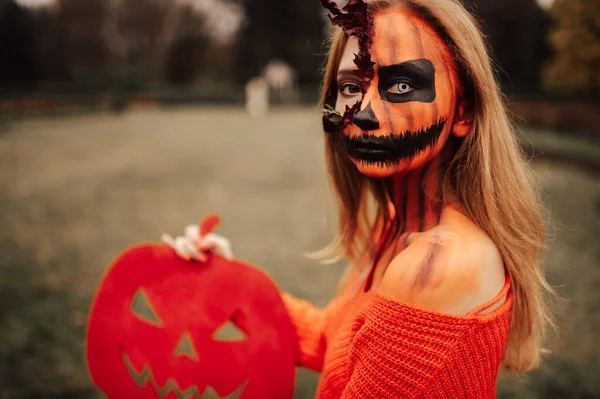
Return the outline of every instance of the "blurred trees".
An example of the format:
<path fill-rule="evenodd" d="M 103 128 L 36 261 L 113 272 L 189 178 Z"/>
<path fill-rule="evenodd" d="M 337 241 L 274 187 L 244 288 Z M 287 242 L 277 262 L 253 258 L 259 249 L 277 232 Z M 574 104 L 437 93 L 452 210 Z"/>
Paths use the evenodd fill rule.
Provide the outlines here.
<path fill-rule="evenodd" d="M 323 40 L 323 27 L 322 8 L 318 0 L 291 1 L 287 0 L 240 0 L 240 4 L 244 7 L 247 19 L 239 35 L 236 53 L 237 58 L 235 70 L 238 82 L 245 82 L 250 78 L 258 75 L 269 62 L 274 59 L 280 59 L 291 65 L 296 71 L 299 85 L 310 84 L 317 86 L 320 79 L 320 68 L 323 60 L 321 44 Z"/>
<path fill-rule="evenodd" d="M 596 96 L 600 94 L 600 0 L 556 0 L 550 11 L 551 15 L 555 21 L 555 25 L 549 37 L 555 52 L 545 71 L 544 80 L 547 87 L 551 89 L 581 92 Z"/>
<path fill-rule="evenodd" d="M 201 72 L 209 61 L 206 56 L 209 40 L 203 16 L 190 5 L 181 4 L 174 0 L 58 0 L 48 8 L 34 10 L 22 7 L 13 0 L 1 0 L 0 5 L 0 88 L 16 87 L 20 90 L 34 87 L 36 83 L 42 83 L 45 88 L 97 92 L 115 85 L 120 86 L 126 85 L 139 87 L 154 82 L 165 82 L 182 85 L 192 83 Z"/>
<path fill-rule="evenodd" d="M 106 15 L 107 3 L 102 0 L 87 0 L 83 3 L 79 0 L 57 0 L 56 6 L 41 16 L 45 25 L 45 34 L 40 39 L 42 43 L 42 58 L 47 65 L 43 65 L 45 79 L 54 82 L 61 82 L 70 81 L 81 82 L 90 85 L 89 90 L 98 90 L 109 77 L 108 67 L 111 55 L 102 35 L 103 28 L 106 22 Z"/>
<path fill-rule="evenodd" d="M 116 87 L 131 89 L 168 84 L 182 87 L 192 85 L 216 96 L 223 89 L 238 93 L 235 88 L 261 73 L 264 67 L 274 59 L 283 60 L 295 69 L 298 84 L 314 91 L 318 87 L 323 59 L 323 11 L 318 1 L 252 0 L 56 0 L 52 6 L 42 9 L 23 8 L 13 0 L 0 0 L 0 90 L 25 90 L 37 87 L 96 92 Z M 596 0 L 556 0 L 549 16 L 534 0 L 464 0 L 481 21 L 490 42 L 503 88 L 507 94 L 536 94 L 542 91 L 541 79 L 543 66 L 552 54 L 547 42 L 547 31 L 552 17 L 557 22 L 549 39 L 556 53 L 548 65 L 545 76 L 546 88 L 597 91 L 600 84 L 600 2 Z M 228 18 L 216 9 L 229 6 L 241 7 L 246 18 L 237 34 L 230 40 L 221 41 L 217 39 L 215 24 L 237 26 L 237 19 Z"/>
<path fill-rule="evenodd" d="M 164 44 L 165 52 L 163 60 L 164 68 L 164 76 L 169 83 L 180 86 L 191 84 L 195 81 L 201 71 L 205 70 L 204 65 L 212 61 L 206 56 L 210 44 L 210 40 L 206 33 L 204 17 L 188 5 L 171 9 L 170 21 L 167 25 L 167 31 L 163 35 L 165 42 Z"/>
<path fill-rule="evenodd" d="M 21 90 L 32 87 L 39 80 L 39 65 L 37 31 L 35 18 L 29 11 L 11 0 L 0 1 L 0 93 L 15 90 Z"/>
<path fill-rule="evenodd" d="M 546 42 L 546 38 L 549 21 L 547 14 L 538 4 L 536 0 L 469 0 L 475 13 L 483 23 L 483 29 L 491 46 L 492 54 L 499 70 L 498 77 L 505 92 L 512 94 L 516 93 L 530 94 L 539 92 L 541 87 L 541 73 L 545 61 L 550 53 Z"/>
<path fill-rule="evenodd" d="M 117 63 L 120 67 L 133 67 L 146 73 L 145 78 L 154 80 L 161 77 L 161 62 L 168 41 L 166 37 L 169 19 L 172 13 L 169 2 L 154 0 L 109 0 L 108 17 L 104 32 L 104 38 L 116 59 Z"/>
<path fill-rule="evenodd" d="M 105 38 L 114 54 L 121 60 L 118 64 L 136 68 L 141 74 L 146 73 L 145 79 L 156 81 L 166 80 L 170 83 L 185 84 L 191 83 L 203 67 L 203 57 L 209 40 L 206 31 L 203 17 L 189 5 L 181 5 L 175 1 L 153 0 L 110 0 L 111 4 L 109 22 L 105 31 Z"/>

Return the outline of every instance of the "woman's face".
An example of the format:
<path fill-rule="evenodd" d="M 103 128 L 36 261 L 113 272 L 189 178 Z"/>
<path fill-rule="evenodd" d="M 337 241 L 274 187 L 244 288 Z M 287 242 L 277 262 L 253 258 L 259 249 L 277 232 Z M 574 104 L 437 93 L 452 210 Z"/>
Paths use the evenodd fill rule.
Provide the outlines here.
<path fill-rule="evenodd" d="M 343 114 L 346 109 L 362 99 L 360 110 L 343 132 L 350 157 L 361 173 L 378 178 L 413 170 L 425 164 L 438 154 L 451 133 L 455 118 L 457 81 L 448 49 L 425 22 L 407 11 L 387 10 L 374 15 L 375 33 L 370 57 L 375 64 L 375 74 L 366 93 L 362 96 L 353 56 L 359 51 L 357 38 L 350 37 L 342 56 L 337 76 L 337 92 L 336 110 Z"/>

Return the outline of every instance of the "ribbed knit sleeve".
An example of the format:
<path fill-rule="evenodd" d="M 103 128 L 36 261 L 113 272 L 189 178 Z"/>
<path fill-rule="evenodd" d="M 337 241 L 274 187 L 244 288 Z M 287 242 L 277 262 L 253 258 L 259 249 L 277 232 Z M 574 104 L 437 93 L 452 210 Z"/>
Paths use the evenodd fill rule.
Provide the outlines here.
<path fill-rule="evenodd" d="M 328 320 L 333 311 L 336 307 L 337 300 L 333 300 L 326 308 L 322 309 L 317 308 L 308 301 L 296 298 L 286 293 L 282 293 L 282 297 L 289 314 L 296 333 L 296 351 L 297 365 L 303 367 L 319 372 L 322 369 L 327 343 L 325 332 Z"/>
<path fill-rule="evenodd" d="M 504 312 L 486 317 L 459 317 L 421 310 L 374 293 L 358 313 L 352 328 L 355 334 L 349 348 L 348 381 L 341 396 L 345 399 L 386 398 L 495 398 L 495 383 L 507 336 L 510 320 L 510 312 Z"/>

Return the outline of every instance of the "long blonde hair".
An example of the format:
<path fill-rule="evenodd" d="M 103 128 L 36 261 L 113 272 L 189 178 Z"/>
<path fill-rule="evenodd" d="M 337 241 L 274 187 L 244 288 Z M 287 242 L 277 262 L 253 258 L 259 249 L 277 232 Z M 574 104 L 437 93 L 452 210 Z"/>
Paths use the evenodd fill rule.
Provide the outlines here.
<path fill-rule="evenodd" d="M 459 203 L 469 218 L 488 234 L 500 251 L 512 283 L 513 300 L 510 333 L 503 361 L 505 369 L 519 372 L 529 370 L 539 365 L 544 326 L 553 325 L 545 296 L 552 293 L 540 265 L 545 243 L 545 235 L 541 204 L 530 173 L 514 135 L 502 96 L 494 77 L 487 49 L 477 23 L 458 0 L 369 0 L 370 13 L 389 8 L 406 8 L 427 22 L 447 45 L 454 59 L 458 78 L 464 90 L 462 95 L 469 103 L 473 126 L 452 160 L 444 178 L 443 203 Z M 373 253 L 377 226 L 390 221 L 389 201 L 384 180 L 366 177 L 358 172 L 345 152 L 344 144 L 338 135 L 325 134 L 325 148 L 328 171 L 338 204 L 338 233 L 333 242 L 319 254 L 324 257 L 347 258 L 353 263 L 366 253 Z M 325 73 L 321 99 L 323 107 L 335 99 L 337 70 L 348 37 L 340 29 L 334 29 Z M 370 212 L 370 204 L 375 204 L 375 212 Z"/>

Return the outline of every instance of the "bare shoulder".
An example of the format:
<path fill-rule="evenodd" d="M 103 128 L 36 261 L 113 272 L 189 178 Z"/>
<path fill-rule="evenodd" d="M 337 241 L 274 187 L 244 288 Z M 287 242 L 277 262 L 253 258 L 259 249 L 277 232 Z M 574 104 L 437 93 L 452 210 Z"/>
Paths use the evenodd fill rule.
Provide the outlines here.
<path fill-rule="evenodd" d="M 501 291 L 505 281 L 503 261 L 497 247 L 488 236 L 463 214 L 449 207 L 444 209 L 439 225 L 432 229 L 424 232 L 411 234 L 407 239 L 407 247 L 393 259 L 382 278 L 377 290 L 384 295 L 420 308 L 456 315 L 465 315 L 493 298 Z"/>

